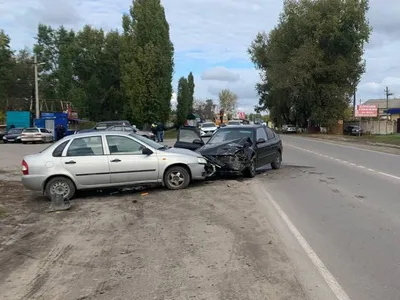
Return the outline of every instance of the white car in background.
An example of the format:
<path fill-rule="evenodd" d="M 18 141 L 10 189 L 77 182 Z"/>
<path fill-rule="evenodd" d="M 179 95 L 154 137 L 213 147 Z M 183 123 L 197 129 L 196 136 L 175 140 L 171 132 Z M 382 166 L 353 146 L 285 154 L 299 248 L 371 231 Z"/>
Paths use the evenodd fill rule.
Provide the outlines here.
<path fill-rule="evenodd" d="M 217 125 L 213 122 L 205 122 L 201 124 L 200 125 L 200 135 L 203 137 L 212 136 L 217 129 L 218 129 Z"/>
<path fill-rule="evenodd" d="M 21 136 L 21 141 L 23 144 L 30 143 L 40 143 L 53 142 L 54 138 L 53 137 L 53 133 L 44 128 L 30 127 L 31 128 L 26 128 L 22 131 Z"/>

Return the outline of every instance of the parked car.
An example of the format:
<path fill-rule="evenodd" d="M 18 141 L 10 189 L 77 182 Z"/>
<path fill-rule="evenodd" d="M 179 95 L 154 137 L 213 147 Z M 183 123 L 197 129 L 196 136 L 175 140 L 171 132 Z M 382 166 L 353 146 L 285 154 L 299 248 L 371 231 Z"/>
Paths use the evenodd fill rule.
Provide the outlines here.
<path fill-rule="evenodd" d="M 228 126 L 232 126 L 232 125 L 236 126 L 238 125 L 242 125 L 242 121 L 240 120 L 231 120 L 229 121 L 228 121 L 226 125 Z"/>
<path fill-rule="evenodd" d="M 55 194 L 61 194 L 68 199 L 73 198 L 77 190 L 99 189 L 149 184 L 161 184 L 172 190 L 185 189 L 192 180 L 203 180 L 206 176 L 205 166 L 207 162 L 201 154 L 185 149 L 176 149 L 161 145 L 147 138 L 134 134 L 129 134 L 121 132 L 101 131 L 93 133 L 84 133 L 77 135 L 70 135 L 51 145 L 39 153 L 25 156 L 22 161 L 22 182 L 26 188 L 43 192 L 50 198 Z"/>
<path fill-rule="evenodd" d="M 297 129 L 296 126 L 292 125 L 283 125 L 282 128 L 282 133 L 297 133 Z"/>
<path fill-rule="evenodd" d="M 200 134 L 203 138 L 204 137 L 212 136 L 214 132 L 218 129 L 217 125 L 213 122 L 205 122 L 200 124 Z"/>
<path fill-rule="evenodd" d="M 42 128 L 32 127 L 28 128 L 26 128 L 22 131 L 21 136 L 21 142 L 24 144 L 31 142 L 29 143 L 40 143 L 53 142 L 54 138 L 52 133 L 46 129 Z"/>
<path fill-rule="evenodd" d="M 4 143 L 20 143 L 21 141 L 21 136 L 24 129 L 25 128 L 12 128 L 2 137 Z"/>
<path fill-rule="evenodd" d="M 182 127 L 179 131 L 177 140 L 174 147 L 193 150 L 201 154 L 208 161 L 207 168 L 208 176 L 227 173 L 234 174 L 243 174 L 249 177 L 255 177 L 257 168 L 269 164 L 275 169 L 279 169 L 281 165 L 283 149 L 282 143 L 280 137 L 271 129 L 265 126 L 259 125 L 241 125 L 235 126 L 231 126 L 221 127 L 205 144 L 198 132 L 192 128 L 188 127 Z"/>
<path fill-rule="evenodd" d="M 350 125 L 345 127 L 344 132 L 345 135 L 353 135 L 357 136 L 359 135 L 363 135 L 363 131 L 361 127 L 356 125 Z"/>
<path fill-rule="evenodd" d="M 76 131 L 75 133 L 80 133 L 93 132 L 98 131 L 105 130 L 110 127 L 115 126 L 132 126 L 129 121 L 125 120 L 118 120 L 116 121 L 105 121 L 97 123 L 93 128 L 88 129 L 84 129 Z"/>
<path fill-rule="evenodd" d="M 136 127 L 130 126 L 116 125 L 118 126 L 112 126 L 106 129 L 106 131 L 119 131 L 123 132 L 132 133 L 145 137 L 152 140 L 155 140 L 155 134 L 149 131 L 145 131 L 137 129 Z"/>

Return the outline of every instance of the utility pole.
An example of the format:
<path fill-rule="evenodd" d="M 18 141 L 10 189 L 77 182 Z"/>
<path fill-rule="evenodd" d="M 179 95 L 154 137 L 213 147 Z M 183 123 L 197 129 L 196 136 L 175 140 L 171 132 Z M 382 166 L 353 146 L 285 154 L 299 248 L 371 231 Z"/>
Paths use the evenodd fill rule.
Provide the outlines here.
<path fill-rule="evenodd" d="M 354 89 L 353 102 L 353 116 L 355 116 L 356 108 L 356 91 L 357 89 L 355 85 Z"/>
<path fill-rule="evenodd" d="M 386 101 L 386 136 L 388 133 L 388 121 L 389 111 L 388 113 L 389 107 L 389 96 L 390 96 L 394 95 L 390 92 L 388 87 L 386 86 L 385 90 L 384 93 L 385 91 Z"/>
<path fill-rule="evenodd" d="M 34 68 L 35 86 L 35 97 L 36 119 L 39 119 L 40 117 L 39 100 L 38 79 L 38 67 L 37 56 L 35 53 L 34 58 Z"/>

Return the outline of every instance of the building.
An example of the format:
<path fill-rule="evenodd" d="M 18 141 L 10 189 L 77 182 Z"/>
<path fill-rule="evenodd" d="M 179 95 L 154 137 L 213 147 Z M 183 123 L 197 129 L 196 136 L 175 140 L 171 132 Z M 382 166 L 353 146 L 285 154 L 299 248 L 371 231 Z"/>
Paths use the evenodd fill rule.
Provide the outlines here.
<path fill-rule="evenodd" d="M 399 121 L 400 117 L 400 99 L 390 99 L 389 98 L 388 103 L 386 99 L 371 99 L 362 104 L 364 105 L 376 105 L 378 108 L 378 116 L 382 119 L 386 119 L 387 114 L 388 115 L 388 119 L 394 121 Z M 388 113 L 386 110 L 388 105 Z"/>
<path fill-rule="evenodd" d="M 376 105 L 378 108 L 378 120 L 364 120 L 362 126 L 364 132 L 370 132 L 373 134 L 383 134 L 400 133 L 400 99 L 389 99 L 388 101 L 385 99 L 371 99 L 363 103 L 363 105 Z"/>

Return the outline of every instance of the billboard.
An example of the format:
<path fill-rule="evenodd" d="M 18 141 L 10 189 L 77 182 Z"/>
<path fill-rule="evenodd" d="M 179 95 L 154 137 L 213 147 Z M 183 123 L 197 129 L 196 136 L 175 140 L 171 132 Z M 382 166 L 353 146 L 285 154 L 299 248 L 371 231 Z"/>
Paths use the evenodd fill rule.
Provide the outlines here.
<path fill-rule="evenodd" d="M 355 113 L 355 117 L 377 117 L 378 115 L 378 107 L 375 105 L 357 105 Z"/>

